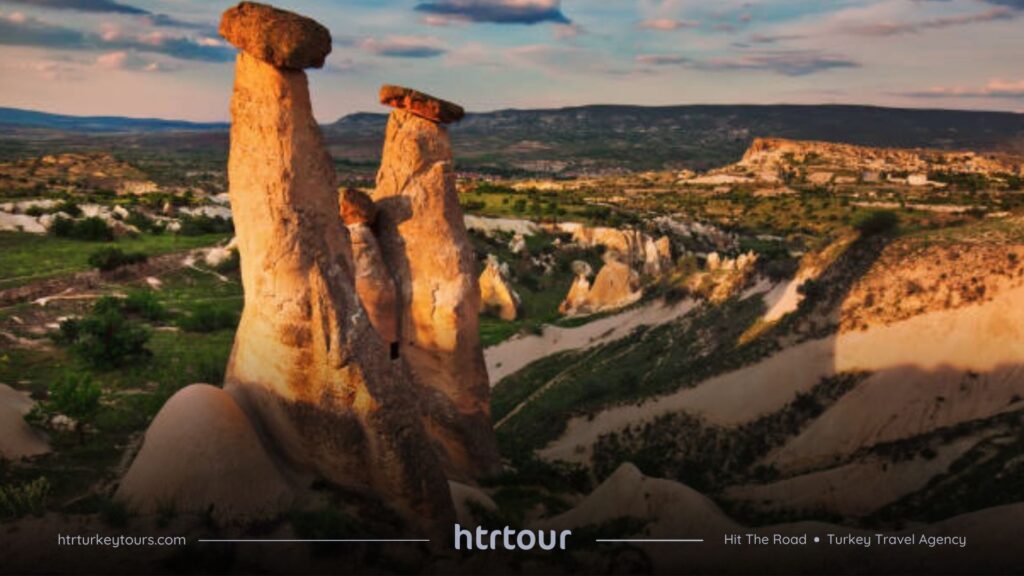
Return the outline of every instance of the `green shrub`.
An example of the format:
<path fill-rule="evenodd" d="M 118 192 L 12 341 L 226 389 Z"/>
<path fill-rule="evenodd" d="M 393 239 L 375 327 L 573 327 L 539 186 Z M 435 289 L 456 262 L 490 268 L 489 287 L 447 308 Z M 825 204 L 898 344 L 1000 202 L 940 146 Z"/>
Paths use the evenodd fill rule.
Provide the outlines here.
<path fill-rule="evenodd" d="M 59 343 L 70 345 L 75 353 L 93 366 L 99 368 L 116 368 L 128 362 L 150 354 L 146 346 L 150 337 L 149 332 L 142 326 L 127 318 L 122 299 L 105 297 L 96 302 L 91 313 L 83 319 L 70 319 L 62 322 L 59 333 L 53 338 Z"/>
<path fill-rule="evenodd" d="M 147 257 L 144 253 L 134 252 L 127 253 L 116 247 L 108 247 L 99 250 L 90 255 L 87 262 L 93 267 L 105 272 L 112 271 L 124 266 L 142 263 L 146 261 Z"/>
<path fill-rule="evenodd" d="M 97 217 L 91 217 L 76 221 L 62 217 L 57 217 L 49 230 L 54 236 L 87 241 L 106 242 L 115 240 L 113 230 L 101 219 Z"/>
<path fill-rule="evenodd" d="M 889 210 L 873 210 L 860 213 L 853 219 L 853 226 L 864 236 L 873 236 L 887 233 L 895 229 L 899 224 L 900 220 L 899 216 L 896 212 Z"/>
<path fill-rule="evenodd" d="M 128 293 L 127 297 L 123 300 L 123 308 L 127 313 L 137 315 L 147 320 L 154 321 L 164 320 L 168 315 L 166 309 L 160 301 L 155 292 L 151 290 L 135 290 Z"/>
<path fill-rule="evenodd" d="M 62 414 L 71 418 L 77 422 L 77 429 L 80 443 L 84 443 L 85 435 L 85 425 L 93 422 L 100 408 L 100 402 L 102 395 L 102 387 L 88 374 L 75 374 L 69 372 L 50 384 L 48 400 L 42 404 L 42 410 L 51 414 Z"/>
<path fill-rule="evenodd" d="M 82 211 L 78 205 L 69 200 L 63 201 L 54 208 L 54 212 L 62 212 L 73 217 L 81 217 Z"/>
<path fill-rule="evenodd" d="M 166 225 L 157 221 L 143 213 L 133 210 L 125 220 L 126 224 L 133 226 L 143 232 L 157 235 L 161 234 L 165 231 Z"/>
<path fill-rule="evenodd" d="M 28 514 L 39 516 L 43 514 L 51 487 L 49 481 L 43 476 L 31 482 L 14 485 L 0 485 L 0 519 L 9 520 L 16 519 Z"/>
<path fill-rule="evenodd" d="M 177 233 L 184 236 L 196 236 L 208 234 L 223 233 L 234 233 L 234 228 L 232 220 L 223 218 L 218 216 L 213 217 L 200 214 L 195 216 L 183 215 L 180 220 L 181 227 Z"/>
<path fill-rule="evenodd" d="M 178 323 L 183 330 L 190 332 L 206 333 L 237 328 L 238 316 L 236 310 L 223 306 L 217 306 L 207 303 L 201 303 L 194 306 Z"/>

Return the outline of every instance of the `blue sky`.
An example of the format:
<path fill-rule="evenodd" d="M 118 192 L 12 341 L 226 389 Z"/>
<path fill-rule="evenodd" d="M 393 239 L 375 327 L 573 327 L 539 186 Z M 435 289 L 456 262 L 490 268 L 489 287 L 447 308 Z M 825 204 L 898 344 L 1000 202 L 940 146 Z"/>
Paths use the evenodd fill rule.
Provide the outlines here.
<path fill-rule="evenodd" d="M 333 31 L 334 49 L 325 68 L 310 73 L 317 117 L 326 122 L 350 112 L 379 110 L 375 92 L 382 82 L 408 85 L 461 103 L 471 110 L 619 103 L 656 105 L 698 103 L 847 103 L 1024 111 L 1024 0 L 382 0 L 281 0 L 275 5 L 314 17 Z M 74 114 L 107 114 L 211 120 L 227 119 L 234 51 L 215 34 L 220 12 L 233 2 L 193 0 L 0 0 L 0 105 Z"/>

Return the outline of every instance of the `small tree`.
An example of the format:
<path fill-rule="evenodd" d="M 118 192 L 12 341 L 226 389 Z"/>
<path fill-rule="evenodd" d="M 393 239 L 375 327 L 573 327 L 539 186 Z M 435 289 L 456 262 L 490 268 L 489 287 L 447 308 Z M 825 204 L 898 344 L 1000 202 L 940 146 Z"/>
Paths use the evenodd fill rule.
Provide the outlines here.
<path fill-rule="evenodd" d="M 77 374 L 67 373 L 61 378 L 49 385 L 49 398 L 46 405 L 48 411 L 65 415 L 77 422 L 76 428 L 79 438 L 79 443 L 84 445 L 85 437 L 85 425 L 92 422 L 99 410 L 102 390 L 99 384 L 93 381 L 89 374 Z"/>

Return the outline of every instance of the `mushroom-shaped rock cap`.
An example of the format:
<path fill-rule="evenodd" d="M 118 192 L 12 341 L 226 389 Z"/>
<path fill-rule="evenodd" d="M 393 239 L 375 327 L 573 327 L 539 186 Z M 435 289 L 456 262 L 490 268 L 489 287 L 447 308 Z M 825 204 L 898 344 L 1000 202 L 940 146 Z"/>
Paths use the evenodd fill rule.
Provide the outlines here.
<path fill-rule="evenodd" d="M 418 116 L 431 121 L 445 124 L 460 121 L 465 115 L 465 111 L 461 106 L 409 88 L 391 85 L 383 85 L 380 91 L 380 100 L 381 104 L 408 111 Z"/>
<path fill-rule="evenodd" d="M 256 58 L 279 68 L 301 70 L 307 68 L 321 68 L 331 49 L 332 40 L 328 29 L 310 18 L 255 2 L 243 2 L 223 13 L 219 29 L 220 35 L 239 49 Z"/>
<path fill-rule="evenodd" d="M 348 188 L 341 191 L 340 196 L 340 210 L 342 219 L 347 226 L 351 226 L 357 224 L 372 224 L 376 216 L 376 206 L 370 196 L 358 189 Z"/>

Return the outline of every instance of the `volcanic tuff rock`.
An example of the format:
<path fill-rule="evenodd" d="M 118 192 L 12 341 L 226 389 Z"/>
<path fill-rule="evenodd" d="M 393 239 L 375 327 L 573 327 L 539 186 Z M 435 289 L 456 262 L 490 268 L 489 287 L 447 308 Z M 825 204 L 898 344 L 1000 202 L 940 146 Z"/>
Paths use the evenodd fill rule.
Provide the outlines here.
<path fill-rule="evenodd" d="M 392 346 L 398 343 L 398 325 L 397 292 L 393 276 L 385 264 L 379 243 L 372 230 L 376 217 L 376 208 L 371 198 L 363 192 L 349 189 L 342 192 L 340 200 L 342 217 L 347 226 L 351 238 L 356 292 L 369 317 L 371 323 L 385 343 Z"/>
<path fill-rule="evenodd" d="M 574 314 L 581 310 L 586 304 L 588 295 L 591 287 L 589 278 L 593 275 L 593 268 L 586 262 L 577 260 L 572 263 L 572 269 L 575 275 L 575 278 L 565 299 L 559 306 L 559 312 L 564 315 L 569 315 Z"/>
<path fill-rule="evenodd" d="M 621 308 L 637 301 L 642 295 L 639 276 L 629 265 L 619 260 L 619 254 L 611 253 L 605 257 L 605 262 L 592 284 L 587 279 L 590 273 L 590 266 L 582 262 L 574 263 L 574 270 L 577 276 L 566 298 L 558 308 L 563 315 L 574 315 L 589 314 Z"/>
<path fill-rule="evenodd" d="M 444 124 L 460 121 L 464 116 L 465 112 L 461 106 L 409 88 L 386 85 L 381 88 L 379 97 L 381 104 L 408 111 L 422 118 Z"/>
<path fill-rule="evenodd" d="M 915 149 L 877 148 L 830 142 L 791 140 L 776 138 L 756 138 L 738 164 L 714 171 L 720 173 L 731 171 L 755 172 L 761 180 L 775 181 L 781 173 L 808 165 L 841 169 L 851 169 L 872 172 L 918 172 L 943 171 L 994 174 L 1004 173 L 1019 174 L 1024 168 L 1020 158 L 994 154 L 983 155 L 965 151 L 959 152 Z M 826 171 L 820 170 L 814 173 L 822 184 L 832 180 L 833 175 Z"/>
<path fill-rule="evenodd" d="M 499 456 L 489 414 L 489 385 L 478 333 L 480 298 L 474 253 L 468 237 L 456 191 L 449 136 L 443 126 L 402 109 L 391 111 L 374 198 L 378 208 L 378 236 L 388 268 L 394 273 L 399 293 L 400 352 L 414 374 L 427 417 L 427 428 L 446 461 L 446 470 L 454 478 L 473 478 L 497 468 Z"/>
<path fill-rule="evenodd" d="M 157 513 L 162 507 L 171 506 L 179 512 L 204 513 L 210 511 L 218 523 L 227 524 L 272 518 L 290 505 L 294 498 L 292 489 L 260 442 L 255 429 L 232 396 L 220 389 L 209 385 L 190 385 L 174 395 L 162 408 L 147 431 L 142 449 L 119 486 L 117 497 L 128 502 L 136 510 L 145 513 Z"/>
<path fill-rule="evenodd" d="M 328 29 L 311 19 L 266 5 L 253 2 L 243 2 L 223 13 L 219 29 L 220 35 L 244 52 L 262 61 L 279 68 L 298 70 L 322 67 L 326 57 L 331 51 L 332 38 Z"/>
<path fill-rule="evenodd" d="M 274 67 L 246 52 L 252 42 L 262 51 L 277 38 L 277 22 L 263 22 L 258 28 L 269 36 L 246 39 L 237 59 L 229 163 L 230 198 L 236 229 L 246 301 L 225 376 L 225 390 L 234 398 L 280 462 L 298 475 L 318 477 L 349 489 L 373 492 L 403 515 L 419 534 L 446 534 L 455 517 L 445 476 L 418 418 L 417 400 L 413 387 L 396 364 L 389 361 L 387 347 L 373 329 L 357 297 L 351 268 L 352 249 L 347 231 L 340 218 L 333 166 L 313 117 L 305 72 Z M 167 467 L 193 465 L 178 458 L 186 452 L 165 453 Z M 289 26 L 291 15 L 268 11 Z M 291 53 L 288 43 L 274 54 Z"/>
<path fill-rule="evenodd" d="M 487 264 L 479 279 L 481 298 L 481 312 L 492 312 L 503 320 L 514 321 L 518 314 L 518 308 L 520 304 L 520 298 L 508 281 L 508 265 L 502 265 L 496 256 L 488 255 Z"/>

